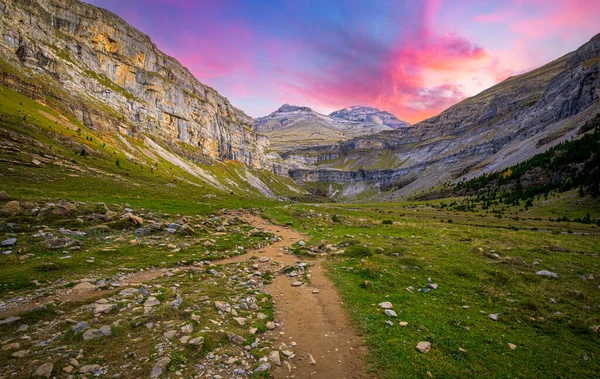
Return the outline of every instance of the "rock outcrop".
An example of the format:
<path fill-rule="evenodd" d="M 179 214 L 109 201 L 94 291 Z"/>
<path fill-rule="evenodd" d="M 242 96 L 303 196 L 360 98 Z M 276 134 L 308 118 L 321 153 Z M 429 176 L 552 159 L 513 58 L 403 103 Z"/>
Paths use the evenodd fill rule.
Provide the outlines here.
<path fill-rule="evenodd" d="M 357 105 L 359 106 L 350 106 L 333 112 L 328 116 L 351 121 L 380 123 L 395 129 L 410 127 L 410 123 L 399 119 L 392 113 L 380 110 L 376 108 Z"/>
<path fill-rule="evenodd" d="M 252 119 L 213 89 L 201 83 L 176 60 L 160 51 L 148 37 L 111 12 L 74 0 L 1 0 L 0 6 L 0 82 L 30 97 L 72 114 L 86 126 L 97 132 L 120 133 L 136 137 L 146 133 L 164 140 L 182 142 L 208 159 L 240 161 L 253 168 L 273 168 L 265 152 L 269 142 L 266 137 L 256 134 L 252 129 Z"/>

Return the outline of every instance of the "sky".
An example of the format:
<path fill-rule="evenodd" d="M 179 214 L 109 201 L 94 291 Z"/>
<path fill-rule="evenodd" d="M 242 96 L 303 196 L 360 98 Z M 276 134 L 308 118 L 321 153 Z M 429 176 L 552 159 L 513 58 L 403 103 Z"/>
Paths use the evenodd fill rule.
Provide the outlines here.
<path fill-rule="evenodd" d="M 414 123 L 435 115 L 466 97 L 472 96 L 510 76 L 538 67 L 579 47 L 600 31 L 600 0 L 288 0 L 86 0 L 86 2 L 108 9 L 148 35 L 162 51 L 176 58 L 204 84 L 211 86 L 252 117 L 268 115 L 285 103 L 307 106 L 325 114 L 352 105 L 368 105 L 394 113 L 398 118 Z"/>

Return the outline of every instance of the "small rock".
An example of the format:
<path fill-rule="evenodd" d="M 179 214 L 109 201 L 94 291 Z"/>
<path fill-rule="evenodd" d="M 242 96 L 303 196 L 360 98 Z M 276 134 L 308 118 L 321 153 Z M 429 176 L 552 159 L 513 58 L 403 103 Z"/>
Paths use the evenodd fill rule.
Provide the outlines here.
<path fill-rule="evenodd" d="M 312 365 L 316 365 L 316 362 L 312 355 L 309 352 L 308 356 L 310 365 L 311 364 Z"/>
<path fill-rule="evenodd" d="M 390 302 L 381 302 L 383 303 L 379 303 L 379 306 L 383 309 L 392 309 L 393 307 L 392 303 Z"/>
<path fill-rule="evenodd" d="M 264 364 L 260 364 L 255 370 L 254 368 L 254 373 L 262 372 L 267 371 L 271 369 L 271 365 L 268 363 L 262 363 Z"/>
<path fill-rule="evenodd" d="M 408 324 L 408 322 L 403 322 L 405 321 L 401 322 L 398 324 L 402 327 L 406 327 Z"/>
<path fill-rule="evenodd" d="M 508 344 L 509 348 L 512 350 L 516 350 L 517 346 L 515 344 L 509 343 Z"/>
<path fill-rule="evenodd" d="M 558 278 L 558 274 L 555 273 L 550 271 L 545 270 L 541 270 L 536 272 L 536 275 L 543 276 L 547 276 L 555 278 Z"/>
<path fill-rule="evenodd" d="M 204 337 L 200 336 L 198 337 L 197 337 L 190 339 L 187 343 L 190 345 L 200 348 L 203 346 L 204 341 Z"/>
<path fill-rule="evenodd" d="M 144 307 L 152 307 L 160 304 L 160 302 L 156 297 L 152 296 L 150 296 L 144 303 Z"/>
<path fill-rule="evenodd" d="M 90 326 L 88 322 L 82 321 L 80 322 L 79 322 L 74 326 L 72 328 L 73 333 L 76 334 L 80 333 L 90 328 Z"/>
<path fill-rule="evenodd" d="M 84 281 L 78 284 L 73 287 L 73 291 L 78 291 L 76 292 L 85 291 L 90 291 L 95 290 L 96 286 L 91 283 L 87 282 L 88 281 Z"/>
<path fill-rule="evenodd" d="M 385 309 L 384 312 L 386 316 L 391 317 L 398 317 L 395 311 L 390 309 Z"/>
<path fill-rule="evenodd" d="M 433 283 L 429 283 L 428 286 L 431 289 L 438 289 L 438 284 Z"/>
<path fill-rule="evenodd" d="M 79 370 L 80 373 L 85 375 L 86 374 L 91 374 L 100 369 L 101 367 L 100 365 L 96 364 L 89 364 L 91 365 L 86 365 L 81 367 Z"/>
<path fill-rule="evenodd" d="M 431 343 L 426 341 L 422 341 L 417 344 L 416 349 L 422 353 L 426 353 L 430 351 L 431 347 Z"/>
<path fill-rule="evenodd" d="M 281 361 L 279 351 L 275 350 L 273 351 L 271 351 L 268 357 L 269 360 L 278 366 L 282 365 L 281 364 Z"/>
<path fill-rule="evenodd" d="M 20 317 L 11 316 L 1 320 L 0 321 L 0 325 L 7 325 L 12 324 L 17 321 L 21 319 Z"/>
<path fill-rule="evenodd" d="M 15 238 L 11 238 L 4 240 L 1 242 L 0 243 L 1 246 L 10 246 L 14 245 L 17 241 L 17 239 Z"/>
<path fill-rule="evenodd" d="M 21 350 L 12 354 L 11 356 L 17 358 L 23 358 L 29 355 L 30 351 L 31 350 Z"/>
<path fill-rule="evenodd" d="M 37 368 L 37 369 L 33 374 L 33 376 L 36 376 L 50 378 L 52 374 L 54 367 L 55 366 L 51 363 L 45 363 Z"/>
<path fill-rule="evenodd" d="M 266 328 L 270 330 L 275 329 L 275 323 L 273 322 L 267 322 L 266 324 Z"/>
<path fill-rule="evenodd" d="M 291 283 L 291 286 L 295 287 L 302 286 L 303 284 L 303 282 L 299 281 L 295 281 Z"/>
<path fill-rule="evenodd" d="M 488 318 L 494 321 L 497 321 L 499 318 L 500 314 L 490 314 L 489 313 Z"/>
<path fill-rule="evenodd" d="M 83 338 L 85 341 L 93 339 L 111 335 L 112 331 L 110 326 L 103 326 L 99 329 L 90 329 L 86 331 L 83 335 Z"/>
<path fill-rule="evenodd" d="M 171 361 L 169 357 L 163 357 L 158 360 L 158 361 L 153 368 L 150 377 L 152 378 L 150 379 L 155 379 L 161 376 L 166 370 Z"/>
<path fill-rule="evenodd" d="M 233 333 L 227 333 L 229 341 L 235 344 L 239 345 L 243 345 L 247 342 L 246 341 L 243 337 Z"/>

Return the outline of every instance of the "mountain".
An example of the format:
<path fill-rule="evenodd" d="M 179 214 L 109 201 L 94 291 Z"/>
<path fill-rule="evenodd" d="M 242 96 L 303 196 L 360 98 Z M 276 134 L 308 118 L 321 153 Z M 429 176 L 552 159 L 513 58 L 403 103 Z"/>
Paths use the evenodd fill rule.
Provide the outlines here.
<path fill-rule="evenodd" d="M 340 141 L 344 141 L 349 139 L 392 129 L 375 117 L 367 120 L 352 120 L 324 115 L 317 112 L 308 107 L 285 104 L 268 116 L 254 119 L 254 130 L 270 138 L 272 149 L 278 152 L 288 154 L 296 149 L 300 148 L 330 145 Z"/>
<path fill-rule="evenodd" d="M 186 181 L 219 191 L 274 195 L 274 191 L 258 178 L 272 178 L 275 182 L 284 181 L 297 190 L 288 178 L 274 178 L 271 173 L 286 174 L 276 155 L 267 152 L 269 139 L 252 131 L 252 119 L 213 89 L 201 83 L 176 60 L 160 51 L 150 38 L 111 12 L 74 0 L 2 0 L 0 4 L 0 85 L 2 91 L 2 133 L 9 136 L 25 152 L 34 139 L 61 141 L 60 147 L 48 142 L 44 147 L 45 155 L 58 156 L 56 149 L 80 152 L 85 150 L 88 161 L 95 155 L 105 161 L 121 154 L 120 162 L 127 160 L 146 168 L 161 167 Z M 26 102 L 12 91 L 25 96 L 36 103 Z M 90 160 L 89 167 L 102 162 Z M 32 105 L 26 110 L 24 104 L 19 110 L 19 103 Z M 225 167 L 234 164 L 239 170 Z M 93 138 L 93 143 L 81 136 Z"/>
<path fill-rule="evenodd" d="M 380 111 L 379 109 L 371 107 L 356 105 L 358 106 L 352 106 L 333 112 L 329 115 L 330 117 L 339 118 L 351 121 L 380 123 L 395 129 L 400 128 L 411 127 L 410 123 L 401 120 L 391 113 L 384 111 Z"/>
<path fill-rule="evenodd" d="M 434 117 L 407 128 L 387 131 L 342 142 L 327 148 L 296 150 L 292 161 L 313 162 L 309 167 L 298 167 L 289 171 L 294 179 L 307 185 L 319 183 L 329 185 L 330 193 L 342 194 L 346 197 L 371 196 L 386 199 L 395 199 L 408 196 L 431 188 L 497 171 L 525 160 L 571 138 L 577 138 L 578 128 L 600 111 L 600 34 L 577 50 L 528 73 L 509 78 L 477 95 L 464 100 Z"/>

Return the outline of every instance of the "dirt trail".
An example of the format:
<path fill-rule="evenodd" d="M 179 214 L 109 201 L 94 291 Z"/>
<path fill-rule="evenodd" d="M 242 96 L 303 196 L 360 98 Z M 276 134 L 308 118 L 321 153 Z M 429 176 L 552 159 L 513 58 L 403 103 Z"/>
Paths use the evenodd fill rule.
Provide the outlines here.
<path fill-rule="evenodd" d="M 265 286 L 275 301 L 276 319 L 283 326 L 272 331 L 273 335 L 278 337 L 275 347 L 282 343 L 289 345 L 294 342 L 298 345 L 292 349 L 297 357 L 289 361 L 294 369 L 290 372 L 283 366 L 275 367 L 272 373 L 275 378 L 319 378 L 336 379 L 367 378 L 363 361 L 365 350 L 362 338 L 357 335 L 341 305 L 342 300 L 331 282 L 326 276 L 320 260 L 313 260 L 309 269 L 311 284 L 309 288 L 306 284 L 298 287 L 291 287 L 291 280 L 284 275 L 277 276 L 272 284 Z M 289 246 L 301 240 L 307 240 L 306 236 L 292 229 L 272 224 L 259 217 L 247 215 L 241 218 L 247 222 L 283 238 L 283 240 L 259 250 L 257 256 L 261 257 L 265 256 L 287 265 L 299 262 L 299 258 L 293 255 L 284 253 L 284 247 Z M 248 259 L 248 254 L 221 261 L 225 263 L 241 261 Z M 317 364 L 311 364 L 309 353 Z M 284 335 L 276 335 L 282 331 Z M 312 292 L 318 289 L 318 293 Z"/>
<path fill-rule="evenodd" d="M 275 378 L 317 378 L 338 379 L 367 378 L 363 359 L 365 351 L 363 340 L 357 335 L 341 305 L 342 301 L 330 280 L 326 276 L 320 260 L 308 261 L 311 285 L 304 284 L 298 287 L 291 287 L 292 280 L 285 275 L 277 275 L 272 284 L 266 286 L 267 291 L 274 297 L 277 320 L 282 325 L 271 332 L 266 337 L 277 337 L 275 348 L 284 342 L 297 356 L 289 361 L 292 367 L 291 372 L 284 366 L 274 366 L 272 373 Z M 213 262 L 217 264 L 225 264 L 246 261 L 252 256 L 267 257 L 284 265 L 293 265 L 301 261 L 296 255 L 287 254 L 284 248 L 308 237 L 290 228 L 272 224 L 260 217 L 244 213 L 240 218 L 257 228 L 261 228 L 283 239 L 261 249 L 250 250 L 247 254 Z M 0 318 L 15 315 L 51 301 L 84 301 L 91 298 L 106 296 L 130 286 L 138 285 L 161 276 L 167 269 L 154 269 L 135 273 L 125 280 L 118 289 L 101 291 L 87 290 L 77 292 L 73 291 L 63 295 L 42 297 L 0 313 Z M 316 363 L 312 364 L 309 353 Z M 289 346 L 294 341 L 296 346 Z"/>

